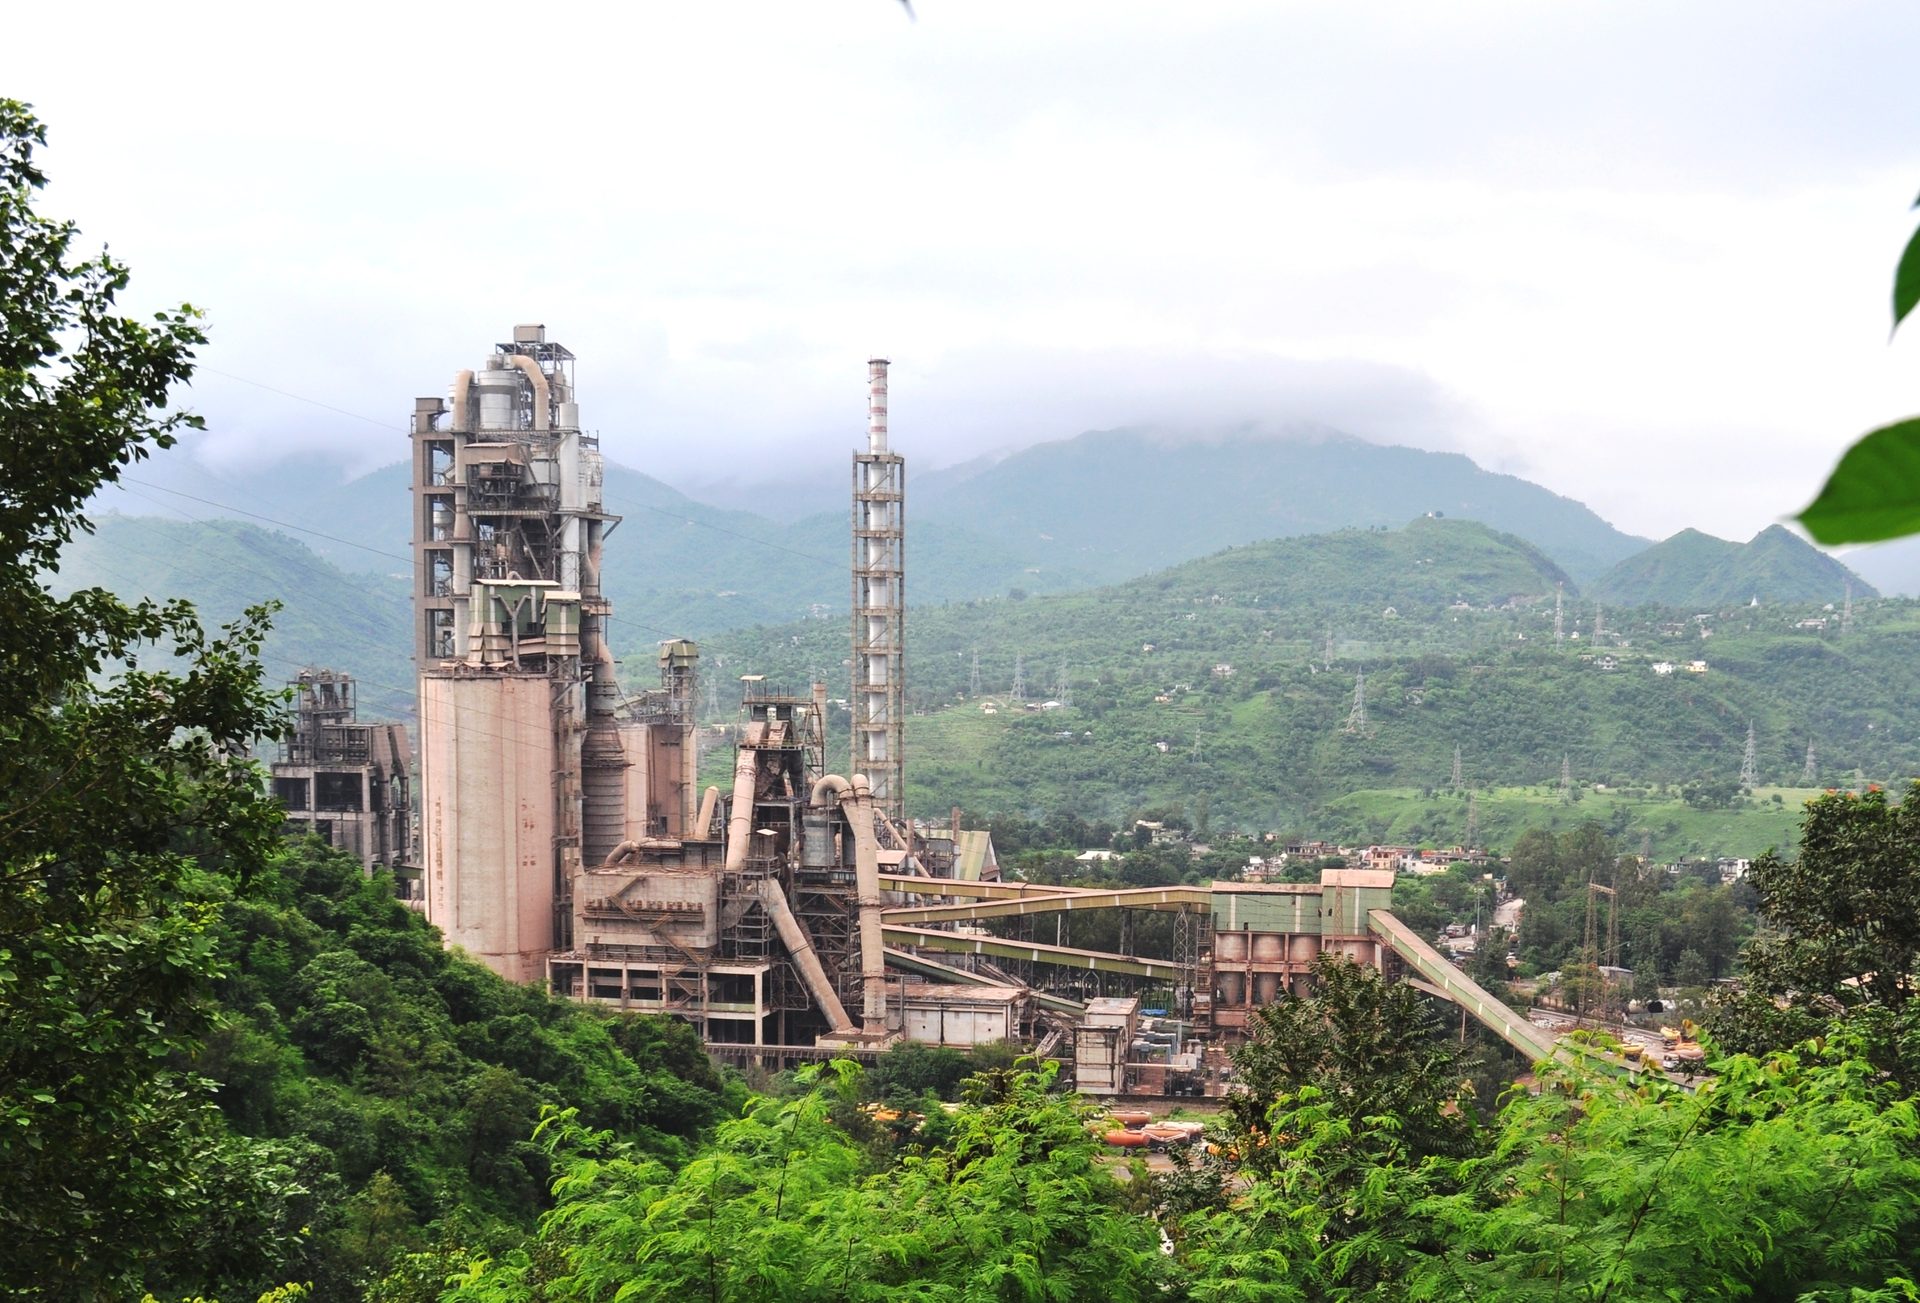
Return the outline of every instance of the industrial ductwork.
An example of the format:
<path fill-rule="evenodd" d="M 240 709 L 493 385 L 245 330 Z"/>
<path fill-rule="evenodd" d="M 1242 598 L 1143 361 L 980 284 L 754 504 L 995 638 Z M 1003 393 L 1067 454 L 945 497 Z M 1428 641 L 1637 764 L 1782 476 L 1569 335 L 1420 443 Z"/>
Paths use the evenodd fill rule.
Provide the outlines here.
<path fill-rule="evenodd" d="M 886 1015 L 885 978 L 885 949 L 883 941 L 875 816 L 870 785 L 864 775 L 856 775 L 850 780 L 837 775 L 825 775 L 814 786 L 810 800 L 816 807 L 825 803 L 830 795 L 840 803 L 853 836 L 855 848 L 855 884 L 860 940 L 864 1031 L 876 1035 L 884 1034 Z"/>

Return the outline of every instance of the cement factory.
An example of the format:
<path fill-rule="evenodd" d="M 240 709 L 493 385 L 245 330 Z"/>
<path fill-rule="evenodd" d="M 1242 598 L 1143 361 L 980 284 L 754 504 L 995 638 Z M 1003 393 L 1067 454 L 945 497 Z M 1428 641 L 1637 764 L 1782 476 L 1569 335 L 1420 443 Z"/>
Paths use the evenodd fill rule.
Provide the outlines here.
<path fill-rule="evenodd" d="M 1393 917 L 1391 871 L 1331 869 L 1315 884 L 1236 883 L 1130 890 L 1043 887 L 1001 879 L 986 832 L 909 819 L 905 804 L 905 460 L 889 446 L 887 360 L 869 362 L 866 439 L 851 461 L 851 754 L 844 774 L 828 761 L 826 685 L 789 695 L 747 676 L 730 787 L 698 787 L 695 705 L 700 653 L 688 640 L 659 644 L 656 685 L 633 695 L 618 683 L 603 576 L 606 539 L 621 522 L 605 508 L 600 440 L 582 428 L 572 353 L 538 325 L 521 325 L 474 369 L 457 371 L 448 396 L 416 399 L 412 423 L 413 618 L 421 732 L 417 781 L 406 767 L 403 731 L 352 721 L 351 686 L 326 675 L 301 684 L 301 728 L 274 776 L 293 817 L 329 791 L 366 864 L 388 864 L 447 939 L 513 981 L 542 983 L 561 996 L 689 1020 L 718 1055 L 776 1065 L 806 1058 L 873 1054 L 902 1039 L 959 1047 L 1013 1039 L 1070 1062 L 1078 1090 L 1103 1096 L 1202 1093 L 1258 1007 L 1302 988 L 1323 951 L 1390 969 L 1462 1008 L 1534 1058 L 1553 1052 L 1550 1037 L 1483 991 Z M 1034 941 L 1031 920 L 1093 909 L 1173 913 L 1172 957 L 1094 951 Z M 392 821 L 418 792 L 418 868 L 397 852 Z"/>

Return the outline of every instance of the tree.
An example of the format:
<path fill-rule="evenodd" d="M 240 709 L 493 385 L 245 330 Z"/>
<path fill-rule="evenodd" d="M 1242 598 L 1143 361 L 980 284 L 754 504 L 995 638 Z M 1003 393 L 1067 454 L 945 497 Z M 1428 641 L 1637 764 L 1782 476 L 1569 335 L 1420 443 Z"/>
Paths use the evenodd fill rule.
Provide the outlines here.
<path fill-rule="evenodd" d="M 1249 1165 L 1260 1170 L 1285 1163 L 1285 1150 L 1270 1144 L 1274 1112 L 1291 1107 L 1304 1091 L 1311 1091 L 1333 1117 L 1357 1124 L 1367 1118 L 1392 1117 L 1409 1158 L 1471 1149 L 1474 1128 L 1472 1110 L 1461 1103 L 1471 1066 L 1424 998 L 1409 984 L 1392 980 L 1341 955 L 1323 954 L 1314 962 L 1312 995 L 1285 997 L 1256 1011 L 1249 1042 L 1233 1056 L 1241 1089 L 1227 1100 Z"/>
<path fill-rule="evenodd" d="M 214 964 L 206 929 L 212 907 L 196 864 L 245 873 L 271 846 L 280 820 L 243 748 L 278 725 L 255 658 L 266 623 L 261 611 L 210 637 L 183 603 L 128 605 L 95 588 L 56 599 L 46 582 L 75 532 L 90 529 L 83 505 L 103 486 L 198 421 L 167 406 L 169 388 L 187 379 L 201 334 L 187 306 L 141 323 L 114 311 L 129 273 L 109 256 L 75 257 L 75 226 L 38 215 L 32 206 L 46 179 L 33 160 L 45 132 L 25 104 L 0 99 L 0 583 L 0 793 L 0 1138 L 0 1288 L 20 1297 L 90 1297 L 126 1293 L 133 1266 L 183 1238 L 207 1196 L 200 1178 L 216 1133 L 200 1087 L 185 1063 L 205 1025 L 201 993 Z"/>
<path fill-rule="evenodd" d="M 1880 791 L 1830 794 L 1807 803 L 1798 856 L 1790 861 L 1772 852 L 1755 861 L 1747 877 L 1758 894 L 1765 927 L 1743 950 L 1745 993 L 1719 1003 L 1709 1020 L 1715 1036 L 1731 1048 L 1756 1051 L 1781 1048 L 1825 1028 L 1849 1023 L 1865 1034 L 1869 1057 L 1911 1086 L 1920 1083 L 1920 1001 L 1915 1000 L 1920 962 L 1920 794 L 1917 781 L 1897 807 Z"/>

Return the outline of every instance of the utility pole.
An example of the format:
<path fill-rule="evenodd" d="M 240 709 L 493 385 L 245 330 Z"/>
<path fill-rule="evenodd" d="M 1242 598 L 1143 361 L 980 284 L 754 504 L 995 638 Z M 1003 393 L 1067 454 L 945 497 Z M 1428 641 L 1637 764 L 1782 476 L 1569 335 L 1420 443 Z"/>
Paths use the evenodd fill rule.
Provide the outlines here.
<path fill-rule="evenodd" d="M 1740 787 L 1750 790 L 1755 784 L 1756 778 L 1757 744 L 1754 722 L 1750 720 L 1739 778 Z"/>
<path fill-rule="evenodd" d="M 1344 728 L 1344 732 L 1361 736 L 1369 736 L 1371 731 L 1366 710 L 1364 669 L 1358 669 L 1356 673 L 1356 680 L 1352 705 Z"/>

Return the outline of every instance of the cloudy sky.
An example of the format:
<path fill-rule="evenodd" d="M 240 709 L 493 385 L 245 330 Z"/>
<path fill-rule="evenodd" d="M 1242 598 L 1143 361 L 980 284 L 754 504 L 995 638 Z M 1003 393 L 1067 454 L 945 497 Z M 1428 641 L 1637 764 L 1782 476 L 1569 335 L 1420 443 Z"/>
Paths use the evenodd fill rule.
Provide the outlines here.
<path fill-rule="evenodd" d="M 518 321 L 539 320 L 577 352 L 584 412 L 614 458 L 680 483 L 815 460 L 836 466 L 862 430 L 865 358 L 892 355 L 896 444 L 921 466 L 1120 424 L 1326 423 L 1378 440 L 1455 450 L 1581 499 L 1627 530 L 1661 537 L 1688 524 L 1742 538 L 1801 506 L 1853 434 L 1920 409 L 1920 343 L 1888 340 L 1887 290 L 1920 182 L 1920 101 L 1911 90 L 1920 5 L 1888 3 L 1355 3 L 1057 4 L 916 0 L 917 22 L 895 0 L 703 5 L 63 6 L 42 11 L 40 38 L 0 51 L 0 92 L 34 101 L 49 126 L 47 208 L 132 263 L 139 306 L 189 299 L 207 310 L 214 339 L 192 399 L 215 429 L 197 455 L 229 468 L 323 447 L 354 471 L 396 458 L 413 396 L 438 393 Z"/>

